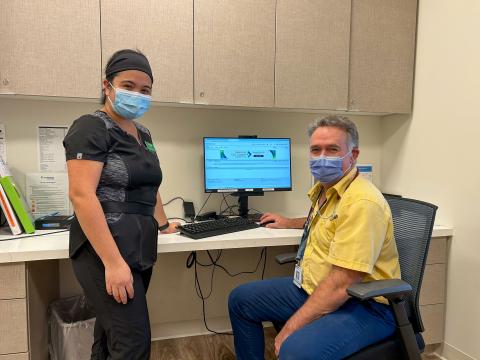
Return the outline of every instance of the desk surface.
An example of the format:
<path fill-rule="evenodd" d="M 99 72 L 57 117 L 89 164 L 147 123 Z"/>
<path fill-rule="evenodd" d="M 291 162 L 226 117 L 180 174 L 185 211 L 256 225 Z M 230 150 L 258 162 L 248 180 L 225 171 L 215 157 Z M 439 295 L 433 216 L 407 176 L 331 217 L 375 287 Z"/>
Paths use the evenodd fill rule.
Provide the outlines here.
<path fill-rule="evenodd" d="M 298 245 L 303 230 L 291 229 L 270 229 L 262 227 L 253 229 L 196 240 L 184 237 L 177 234 L 158 235 L 158 253 L 180 252 L 184 251 L 218 249 L 244 248 L 270 246 Z M 68 232 L 42 231 L 37 231 L 35 236 L 23 234 L 11 239 L 12 235 L 5 232 L 0 232 L 0 263 L 31 261 L 53 259 L 68 259 Z M 431 237 L 453 236 L 453 229 L 445 226 L 435 226 Z"/>

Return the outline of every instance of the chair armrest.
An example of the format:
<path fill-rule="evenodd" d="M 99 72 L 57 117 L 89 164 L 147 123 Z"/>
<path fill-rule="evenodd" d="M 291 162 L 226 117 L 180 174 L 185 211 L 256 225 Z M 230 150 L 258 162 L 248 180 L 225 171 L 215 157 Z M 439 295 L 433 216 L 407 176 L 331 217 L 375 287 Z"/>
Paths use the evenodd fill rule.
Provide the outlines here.
<path fill-rule="evenodd" d="M 275 259 L 277 263 L 283 265 L 283 264 L 295 262 L 297 253 L 293 253 L 286 253 L 275 256 Z"/>
<path fill-rule="evenodd" d="M 388 280 L 380 280 L 367 282 L 357 283 L 352 285 L 347 289 L 347 293 L 352 296 L 361 300 L 366 300 L 370 299 L 374 297 L 382 296 L 390 300 L 393 299 L 403 297 L 403 296 L 412 292 L 412 287 L 406 282 L 400 279 L 390 279 Z"/>

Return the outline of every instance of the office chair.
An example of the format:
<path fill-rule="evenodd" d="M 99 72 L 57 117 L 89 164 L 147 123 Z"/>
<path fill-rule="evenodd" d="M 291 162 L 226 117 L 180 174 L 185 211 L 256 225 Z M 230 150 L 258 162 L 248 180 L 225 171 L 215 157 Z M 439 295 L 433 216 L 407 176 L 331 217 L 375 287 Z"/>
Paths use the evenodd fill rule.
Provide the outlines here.
<path fill-rule="evenodd" d="M 434 222 L 437 206 L 421 201 L 394 196 L 384 195 L 391 208 L 394 227 L 394 233 L 398 251 L 402 279 L 381 280 L 354 284 L 346 290 L 348 294 L 361 300 L 366 300 L 379 296 L 386 297 L 392 307 L 397 325 L 397 331 L 393 336 L 371 345 L 346 358 L 350 360 L 420 360 L 425 346 L 421 333 L 424 329 L 419 310 L 419 304 L 420 290 Z M 276 257 L 277 262 L 281 264 L 295 261 L 295 254 L 281 254 Z M 278 330 L 278 324 L 274 324 L 276 329 Z"/>

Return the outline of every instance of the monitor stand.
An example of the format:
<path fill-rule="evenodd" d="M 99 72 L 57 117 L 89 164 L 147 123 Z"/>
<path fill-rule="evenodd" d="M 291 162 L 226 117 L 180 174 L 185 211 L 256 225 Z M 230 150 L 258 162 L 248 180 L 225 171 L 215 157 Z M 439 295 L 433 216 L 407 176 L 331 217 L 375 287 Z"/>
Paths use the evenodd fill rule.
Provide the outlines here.
<path fill-rule="evenodd" d="M 239 216 L 246 218 L 251 218 L 256 220 L 257 217 L 256 214 L 248 214 L 248 197 L 251 196 L 263 196 L 265 192 L 261 191 L 256 191 L 252 192 L 236 192 L 231 194 L 232 196 L 236 196 L 240 199 L 238 199 L 239 212 Z"/>

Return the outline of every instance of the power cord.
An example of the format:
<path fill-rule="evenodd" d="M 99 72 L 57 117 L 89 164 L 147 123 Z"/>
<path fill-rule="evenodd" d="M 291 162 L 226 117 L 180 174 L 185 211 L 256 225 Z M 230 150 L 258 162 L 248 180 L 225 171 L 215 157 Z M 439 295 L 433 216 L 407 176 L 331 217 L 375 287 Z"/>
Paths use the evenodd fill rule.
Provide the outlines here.
<path fill-rule="evenodd" d="M 67 232 L 70 230 L 68 229 L 62 229 L 64 230 L 55 231 L 39 234 L 34 234 L 23 236 L 18 236 L 2 239 L 1 240 L 1 241 L 14 240 L 29 238 L 34 237 L 48 236 L 54 234 L 60 233 Z"/>
<path fill-rule="evenodd" d="M 196 251 L 192 251 L 187 258 L 186 263 L 186 267 L 189 268 L 194 267 L 194 272 L 195 288 L 197 295 L 202 300 L 202 314 L 205 328 L 212 333 L 220 335 L 234 335 L 230 332 L 218 332 L 210 328 L 207 323 L 206 316 L 205 301 L 211 296 L 213 289 L 213 279 L 215 270 L 217 267 L 223 270 L 228 275 L 231 277 L 235 277 L 244 274 L 252 274 L 257 272 L 260 264 L 263 258 L 263 265 L 261 279 L 264 279 L 267 257 L 267 247 L 263 247 L 261 251 L 259 259 L 254 270 L 250 271 L 244 271 L 232 274 L 228 269 L 218 263 L 223 253 L 223 250 L 219 250 L 216 256 L 212 256 L 209 250 L 206 251 L 211 263 L 202 263 L 198 260 Z M 199 279 L 197 265 L 203 267 L 209 267 L 213 266 L 210 281 L 210 290 L 207 296 L 204 296 Z"/>
<path fill-rule="evenodd" d="M 188 269 L 194 266 L 194 274 L 195 288 L 197 296 L 201 299 L 202 303 L 202 308 L 203 320 L 205 328 L 210 332 L 220 335 L 233 335 L 233 333 L 227 332 L 218 332 L 214 330 L 209 328 L 206 318 L 206 313 L 205 302 L 211 295 L 213 291 L 213 279 L 216 266 L 214 264 L 213 266 L 210 279 L 210 290 L 208 295 L 204 296 L 200 283 L 198 275 L 198 271 L 197 266 L 201 264 L 197 261 L 197 255 L 195 251 L 192 251 L 187 258 L 186 265 Z"/>
<path fill-rule="evenodd" d="M 194 222 L 199 214 L 201 214 L 201 212 L 210 198 L 212 194 L 213 193 L 209 193 L 208 197 L 206 199 L 200 209 L 195 216 L 192 221 L 193 222 Z"/>
<path fill-rule="evenodd" d="M 182 197 L 178 196 L 176 197 L 175 197 L 171 199 L 165 203 L 161 204 L 164 206 L 166 206 L 173 202 L 173 201 L 178 200 L 182 200 L 183 203 L 185 203 L 185 201 Z"/>
<path fill-rule="evenodd" d="M 263 214 L 263 212 L 257 209 L 253 208 L 249 208 L 249 211 L 252 210 L 259 214 Z"/>
<path fill-rule="evenodd" d="M 238 205 L 231 205 L 227 202 L 226 195 L 224 194 L 222 194 L 222 200 L 220 204 L 219 213 L 220 216 L 230 210 L 230 215 L 235 215 L 235 213 L 231 210 L 234 208 L 238 208 Z M 223 210 L 222 211 L 222 206 L 224 202 L 227 206 L 227 208 Z M 229 193 L 228 195 L 230 195 Z"/>

